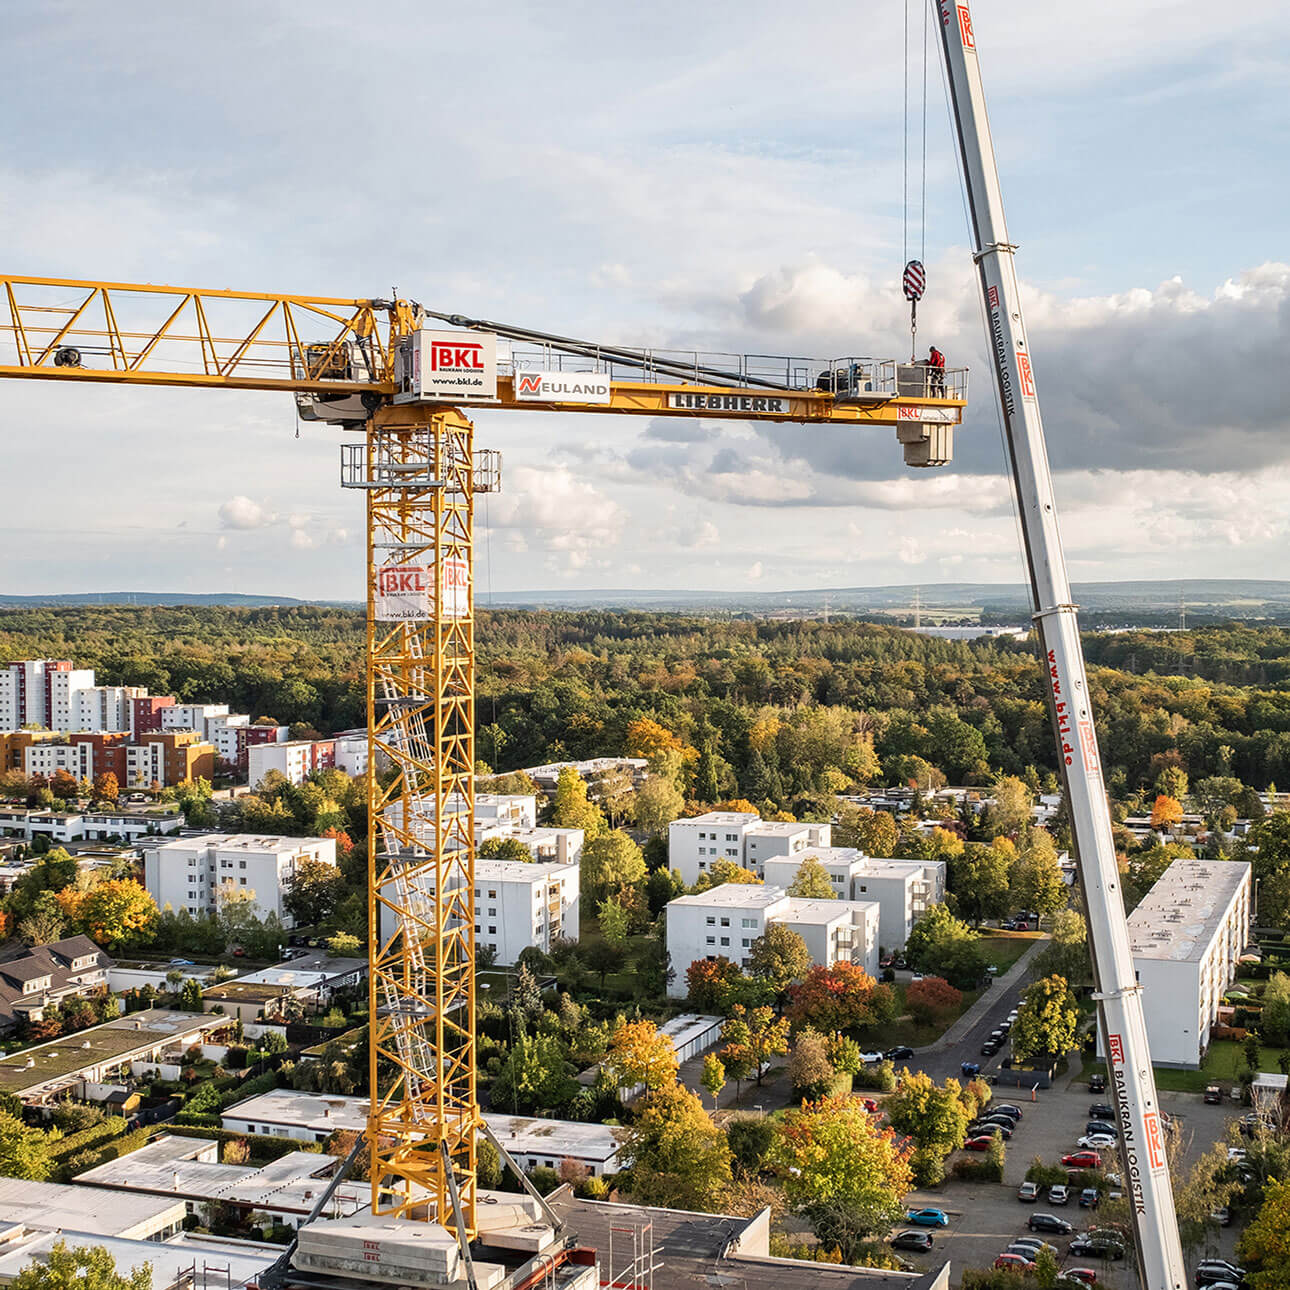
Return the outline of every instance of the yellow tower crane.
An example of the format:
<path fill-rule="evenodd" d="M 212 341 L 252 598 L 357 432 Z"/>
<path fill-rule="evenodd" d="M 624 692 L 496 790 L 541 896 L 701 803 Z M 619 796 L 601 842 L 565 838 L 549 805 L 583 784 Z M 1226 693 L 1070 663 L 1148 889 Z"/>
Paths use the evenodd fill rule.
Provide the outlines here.
<path fill-rule="evenodd" d="M 945 465 L 966 399 L 966 372 L 863 358 L 821 360 L 625 349 L 429 311 L 406 299 L 348 299 L 0 275 L 0 377 L 292 392 L 301 417 L 362 433 L 361 441 L 342 444 L 341 483 L 366 493 L 370 1090 L 371 1207 L 376 1214 L 435 1218 L 469 1241 L 476 1233 L 475 1149 L 482 1125 L 476 1089 L 474 836 L 475 688 L 473 517 L 475 495 L 500 486 L 499 454 L 476 450 L 465 407 L 895 427 L 908 465 Z"/>

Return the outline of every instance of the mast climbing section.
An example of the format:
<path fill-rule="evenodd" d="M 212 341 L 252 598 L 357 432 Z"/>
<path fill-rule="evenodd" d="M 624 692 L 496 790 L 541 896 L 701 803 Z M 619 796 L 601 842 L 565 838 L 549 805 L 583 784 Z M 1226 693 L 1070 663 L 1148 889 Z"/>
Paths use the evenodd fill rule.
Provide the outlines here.
<path fill-rule="evenodd" d="M 479 1124 L 475 1063 L 473 510 L 475 493 L 497 488 L 499 459 L 495 453 L 474 454 L 472 424 L 458 409 L 406 406 L 380 409 L 369 423 L 364 443 L 344 445 L 342 484 L 367 490 L 368 548 L 367 690 L 369 722 L 368 820 L 371 1110 L 369 1120 L 373 1212 L 412 1217 L 441 1205 L 456 1186 L 467 1233 L 476 1232 L 475 1150 Z"/>
<path fill-rule="evenodd" d="M 1119 874 L 1077 619 L 1066 568 L 1034 372 L 1024 325 L 1015 261 L 1016 247 L 1009 241 L 987 114 L 971 13 L 966 2 L 937 0 L 954 116 L 966 181 L 991 350 L 1031 583 L 1036 623 L 1086 908 L 1104 1050 L 1108 1058 L 1143 1286 L 1148 1290 L 1184 1290 L 1185 1275 L 1157 1093 L 1119 883 Z"/>

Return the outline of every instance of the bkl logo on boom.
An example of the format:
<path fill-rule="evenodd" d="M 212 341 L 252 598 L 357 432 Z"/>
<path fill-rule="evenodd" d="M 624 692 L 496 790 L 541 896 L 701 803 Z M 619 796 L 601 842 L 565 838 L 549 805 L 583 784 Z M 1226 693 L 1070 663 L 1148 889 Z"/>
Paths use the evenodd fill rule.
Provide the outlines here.
<path fill-rule="evenodd" d="M 411 592 L 418 593 L 432 589 L 433 583 L 429 579 L 430 571 L 418 566 L 394 566 L 378 569 L 378 587 L 381 594 L 386 595 Z"/>
<path fill-rule="evenodd" d="M 464 369 L 482 371 L 484 367 L 481 344 L 473 342 L 445 341 L 432 341 L 430 345 L 430 361 L 432 370 L 437 371 L 448 369 Z"/>

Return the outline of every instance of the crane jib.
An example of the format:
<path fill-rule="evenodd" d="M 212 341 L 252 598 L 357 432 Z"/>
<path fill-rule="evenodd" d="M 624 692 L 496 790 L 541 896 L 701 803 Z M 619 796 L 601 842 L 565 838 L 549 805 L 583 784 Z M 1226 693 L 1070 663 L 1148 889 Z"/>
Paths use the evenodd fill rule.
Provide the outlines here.
<path fill-rule="evenodd" d="M 668 408 L 704 410 L 713 412 L 779 414 L 787 415 L 791 414 L 791 400 L 785 397 L 766 396 L 730 395 L 710 393 L 689 393 L 682 392 L 668 394 Z"/>

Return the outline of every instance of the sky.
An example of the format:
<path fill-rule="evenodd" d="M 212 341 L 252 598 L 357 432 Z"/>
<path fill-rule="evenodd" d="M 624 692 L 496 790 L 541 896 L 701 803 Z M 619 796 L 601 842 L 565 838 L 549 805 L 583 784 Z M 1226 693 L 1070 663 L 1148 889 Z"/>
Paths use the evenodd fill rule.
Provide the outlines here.
<path fill-rule="evenodd" d="M 891 430 L 478 411 L 477 443 L 503 451 L 503 491 L 478 505 L 478 593 L 605 588 L 780 589 L 962 581 L 1019 582 L 1023 574 L 934 31 L 928 33 L 924 100 L 924 10 L 912 0 L 537 5 L 495 0 L 469 5 L 224 2 L 214 6 L 55 0 L 6 11 L 8 53 L 0 100 L 0 272 L 361 297 L 399 292 L 437 308 L 610 343 L 781 355 L 904 354 L 910 341 L 899 271 L 910 254 L 928 265 L 918 336 L 971 370 L 970 401 L 950 468 L 907 470 Z M 1290 201 L 1290 19 L 1278 5 L 1218 7 L 1192 0 L 1088 0 L 1074 7 L 977 0 L 975 28 L 1072 575 L 1077 579 L 1283 576 L 1290 518 L 1290 256 L 1284 213 Z M 290 397 L 265 393 L 10 382 L 0 387 L 0 594 L 147 589 L 353 599 L 362 595 L 361 495 L 339 489 L 336 432 L 296 422 Z"/>

